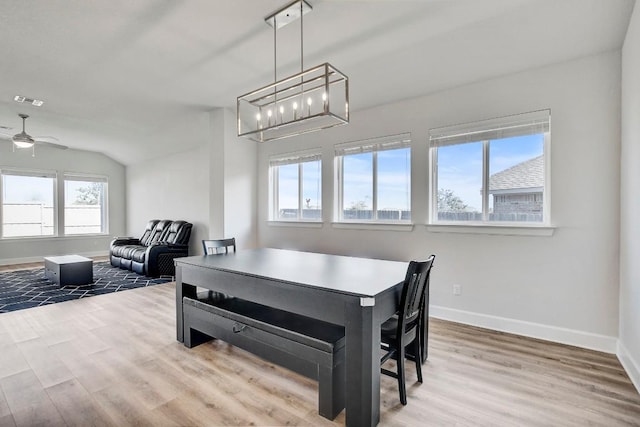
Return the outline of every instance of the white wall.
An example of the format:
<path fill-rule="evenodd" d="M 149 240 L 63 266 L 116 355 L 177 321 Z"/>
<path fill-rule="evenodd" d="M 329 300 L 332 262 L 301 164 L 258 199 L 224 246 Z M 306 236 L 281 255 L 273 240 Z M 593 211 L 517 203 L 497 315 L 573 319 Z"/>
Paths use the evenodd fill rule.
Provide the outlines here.
<path fill-rule="evenodd" d="M 168 157 L 149 160 L 127 167 L 127 229 L 128 235 L 137 237 L 141 235 L 148 221 L 154 219 L 184 220 L 193 224 L 190 242 L 190 255 L 201 252 L 199 241 L 208 235 L 209 178 L 208 173 L 208 148 L 204 147 L 172 155 Z"/>
<path fill-rule="evenodd" d="M 620 242 L 620 326 L 618 355 L 638 390 L 640 390 L 640 225 L 640 161 L 640 8 L 636 2 L 622 52 L 622 138 L 621 161 L 621 219 Z"/>
<path fill-rule="evenodd" d="M 155 218 L 160 219 L 185 220 L 193 224 L 190 242 L 190 255 L 202 254 L 201 240 L 211 238 L 236 237 L 238 248 L 254 247 L 256 239 L 255 223 L 256 201 L 256 163 L 257 149 L 254 143 L 238 139 L 235 135 L 235 119 L 230 110 L 217 109 L 209 113 L 202 113 L 198 128 L 194 130 L 194 136 L 202 140 L 199 148 L 168 156 L 144 161 L 127 167 L 127 230 L 130 235 L 140 236 L 148 220 Z"/>
<path fill-rule="evenodd" d="M 108 234 L 103 236 L 83 236 L 6 239 L 0 240 L 0 264 L 9 264 L 41 261 L 43 256 L 74 254 L 89 256 L 108 255 L 110 242 L 113 236 L 125 234 L 125 170 L 124 166 L 103 154 L 73 149 L 61 150 L 37 145 L 34 158 L 30 150 L 13 152 L 11 143 L 3 142 L 0 145 L 0 168 L 7 167 L 52 171 L 58 174 L 58 192 L 61 193 L 64 187 L 62 177 L 65 172 L 72 172 L 108 176 L 108 201 L 109 205 Z"/>
<path fill-rule="evenodd" d="M 404 260 L 436 254 L 431 293 L 432 314 L 445 318 L 607 351 L 614 353 L 618 329 L 620 109 L 620 52 L 613 52 L 511 75 L 353 114 L 350 125 L 259 146 L 259 245 Z M 552 237 L 458 234 L 427 231 L 428 147 L 428 128 L 526 112 L 545 108 L 552 109 L 551 175 L 552 221 L 556 228 Z M 412 214 L 416 227 L 411 231 L 368 230 L 335 228 L 330 224 L 333 208 L 333 144 L 402 132 L 412 132 Z M 322 146 L 323 152 L 323 193 L 324 221 L 322 228 L 283 227 L 268 225 L 268 155 Z M 452 284 L 462 284 L 462 296 L 453 297 Z"/>
<path fill-rule="evenodd" d="M 244 138 L 237 138 L 236 116 L 234 111 L 224 109 L 225 121 L 224 180 L 224 237 L 235 237 L 238 249 L 255 247 L 257 243 L 257 233 L 256 229 L 257 215 L 257 143 Z"/>

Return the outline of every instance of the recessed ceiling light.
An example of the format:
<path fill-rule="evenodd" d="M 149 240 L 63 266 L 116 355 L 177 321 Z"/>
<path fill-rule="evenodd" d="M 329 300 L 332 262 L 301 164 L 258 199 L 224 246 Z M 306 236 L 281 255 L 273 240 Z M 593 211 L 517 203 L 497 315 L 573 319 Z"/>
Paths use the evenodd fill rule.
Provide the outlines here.
<path fill-rule="evenodd" d="M 18 95 L 14 96 L 14 101 L 21 103 L 25 102 L 30 103 L 34 106 L 41 107 L 44 103 L 44 101 L 35 99 L 33 99 Z"/>

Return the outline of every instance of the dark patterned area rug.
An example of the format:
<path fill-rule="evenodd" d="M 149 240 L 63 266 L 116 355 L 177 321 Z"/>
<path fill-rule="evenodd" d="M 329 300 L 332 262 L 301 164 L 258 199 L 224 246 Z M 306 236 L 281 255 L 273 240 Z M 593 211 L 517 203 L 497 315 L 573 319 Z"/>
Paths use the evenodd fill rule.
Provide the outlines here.
<path fill-rule="evenodd" d="M 94 284 L 82 286 L 65 286 L 61 287 L 44 277 L 44 268 L 7 272 L 0 273 L 0 313 L 46 305 L 76 299 L 165 283 L 172 281 L 172 277 L 151 278 L 111 266 L 109 262 L 98 262 L 93 265 Z"/>

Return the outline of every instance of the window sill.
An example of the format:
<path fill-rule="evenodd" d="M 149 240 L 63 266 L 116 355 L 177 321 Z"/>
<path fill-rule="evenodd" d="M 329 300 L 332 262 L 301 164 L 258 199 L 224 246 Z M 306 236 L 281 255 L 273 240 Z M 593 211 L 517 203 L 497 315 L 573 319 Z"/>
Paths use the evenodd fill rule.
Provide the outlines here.
<path fill-rule="evenodd" d="M 332 227 L 339 229 L 350 229 L 373 230 L 396 231 L 412 231 L 414 227 L 414 223 L 386 222 L 332 222 Z"/>
<path fill-rule="evenodd" d="M 293 221 L 273 221 L 271 220 L 266 222 L 269 226 L 280 227 L 290 227 L 313 228 L 322 228 L 323 224 L 321 221 L 301 221 L 297 220 Z"/>
<path fill-rule="evenodd" d="M 100 233 L 98 234 L 82 234 L 74 235 L 54 236 L 50 235 L 46 236 L 33 236 L 11 237 L 6 237 L 0 238 L 1 241 L 9 243 L 14 242 L 37 241 L 44 241 L 51 240 L 49 241 L 71 240 L 87 238 L 106 238 L 113 239 L 108 233 Z"/>
<path fill-rule="evenodd" d="M 453 233 L 476 234 L 501 235 L 526 236 L 552 236 L 556 227 L 552 226 L 545 226 L 499 225 L 473 224 L 428 224 L 426 227 L 427 231 L 439 233 Z"/>

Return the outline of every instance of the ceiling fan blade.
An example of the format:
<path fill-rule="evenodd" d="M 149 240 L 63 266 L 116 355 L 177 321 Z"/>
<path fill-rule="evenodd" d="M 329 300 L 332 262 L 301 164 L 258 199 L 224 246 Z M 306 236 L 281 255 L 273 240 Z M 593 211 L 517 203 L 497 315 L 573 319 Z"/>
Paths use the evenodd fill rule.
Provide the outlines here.
<path fill-rule="evenodd" d="M 35 142 L 36 144 L 44 146 L 48 146 L 53 148 L 64 149 L 68 149 L 68 146 L 63 145 L 47 141 L 46 140 L 36 139 Z M 57 141 L 56 137 L 51 139 L 56 139 Z"/>
<path fill-rule="evenodd" d="M 10 141 L 12 139 L 12 135 L 10 134 L 0 133 L 0 138 L 1 140 L 5 140 Z"/>
<path fill-rule="evenodd" d="M 49 142 L 53 143 L 55 142 L 59 142 L 59 139 L 55 137 L 51 136 L 34 136 L 33 138 L 34 140 L 48 143 Z"/>

